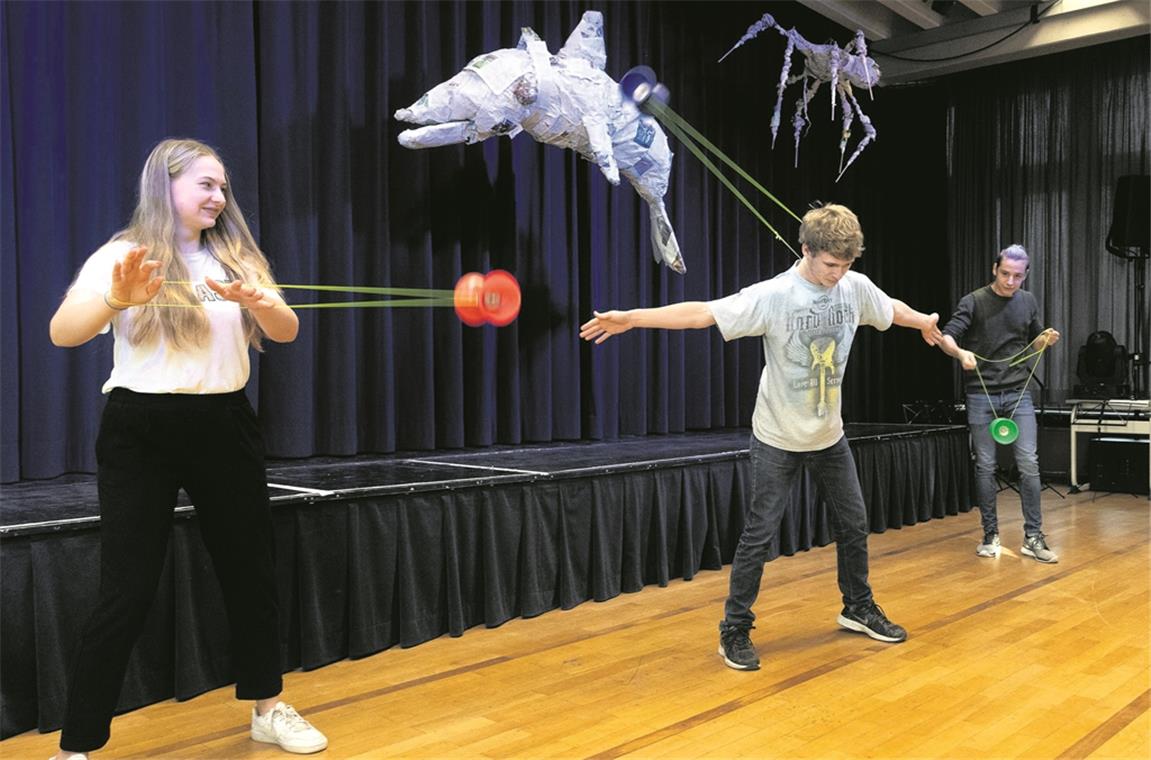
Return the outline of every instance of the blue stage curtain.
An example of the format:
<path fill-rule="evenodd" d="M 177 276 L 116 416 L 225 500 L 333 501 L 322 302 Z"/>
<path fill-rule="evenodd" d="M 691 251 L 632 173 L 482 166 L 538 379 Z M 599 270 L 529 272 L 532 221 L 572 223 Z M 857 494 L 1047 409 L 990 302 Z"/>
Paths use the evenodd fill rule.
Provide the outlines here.
<path fill-rule="evenodd" d="M 250 394 L 258 404 L 272 456 L 299 457 L 591 439 L 747 425 L 762 361 L 758 340 L 724 344 L 717 331 L 639 331 L 594 348 L 578 340 L 578 327 L 596 309 L 648 306 L 723 296 L 789 267 L 794 257 L 678 142 L 666 204 L 689 269 L 683 278 L 651 260 L 646 206 L 627 183 L 612 188 L 594 166 L 570 152 L 537 144 L 526 136 L 415 152 L 398 146 L 394 114 L 483 52 L 517 44 L 522 26 L 533 26 L 555 52 L 578 21 L 586 3 L 536 2 L 244 3 L 0 3 L 3 30 L 2 317 L 2 482 L 94 470 L 94 442 L 112 350 L 107 336 L 67 351 L 49 345 L 49 319 L 83 260 L 129 219 L 139 169 L 152 145 L 168 136 L 197 136 L 221 150 L 239 201 L 282 282 L 451 288 L 462 272 L 506 268 L 517 275 L 525 292 L 521 317 L 506 329 L 464 327 L 449 308 L 301 311 L 301 337 L 290 346 L 271 345 L 255 362 Z M 767 137 L 782 54 L 781 40 L 766 34 L 720 65 L 716 61 L 758 16 L 745 3 L 603 2 L 608 73 L 617 79 L 635 64 L 652 65 L 671 89 L 673 107 L 798 213 L 814 200 L 846 202 L 860 210 L 869 251 L 857 266 L 894 295 L 933 311 L 949 309 L 938 251 L 944 251 L 944 102 L 933 89 L 883 92 L 863 101 L 881 136 L 837 184 L 839 122 L 831 120 L 825 86 L 796 167 L 787 118 L 774 152 Z M 902 401 L 949 393 L 949 362 L 908 334 L 889 337 L 865 331 L 848 372 L 845 406 L 849 420 L 896 420 Z M 842 38 L 841 30 L 798 4 L 779 4 L 772 12 L 814 39 Z M 799 226 L 767 201 L 754 202 L 792 242 Z M 314 295 L 290 290 L 289 299 L 302 304 Z"/>
<path fill-rule="evenodd" d="M 103 399 L 99 391 L 111 368 L 111 339 L 104 337 L 75 349 L 53 348 L 48 338 L 48 323 L 83 260 L 128 222 L 136 197 L 139 170 L 153 145 L 165 137 L 194 136 L 221 149 L 243 209 L 259 233 L 258 116 L 253 6 L 242 3 L 32 3 L 0 4 L 4 43 L 3 172 L 3 287 L 2 322 L 4 361 L 0 363 L 3 402 L 2 481 L 94 470 L 94 442 Z"/>

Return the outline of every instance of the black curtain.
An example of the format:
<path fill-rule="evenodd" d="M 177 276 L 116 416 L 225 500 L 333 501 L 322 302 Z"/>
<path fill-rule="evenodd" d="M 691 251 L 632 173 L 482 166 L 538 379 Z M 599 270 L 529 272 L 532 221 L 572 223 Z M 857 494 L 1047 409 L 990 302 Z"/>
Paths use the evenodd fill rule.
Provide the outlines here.
<path fill-rule="evenodd" d="M 134 206 L 138 173 L 151 147 L 165 136 L 195 136 L 221 147 L 242 207 L 259 232 L 257 137 L 258 116 L 253 7 L 246 4 L 129 3 L 26 3 L 0 4 L 4 49 L 2 140 L 4 147 L 2 328 L 4 357 L 0 365 L 3 401 L 1 481 L 47 477 L 70 471 L 94 469 L 94 439 L 103 401 L 99 391 L 111 368 L 111 340 L 99 338 L 78 349 L 56 349 L 48 341 L 48 322 L 82 261 L 127 222 Z"/>
<path fill-rule="evenodd" d="M 1136 264 L 1108 254 L 1105 244 L 1113 213 L 1118 176 L 1150 173 L 1151 163 L 1149 36 L 1041 58 L 997 66 L 948 79 L 948 179 L 950 275 L 952 300 L 990 281 L 994 254 L 1011 243 L 1022 243 L 1032 256 L 1031 273 L 1024 286 L 1037 296 L 1046 324 L 1060 329 L 1065 343 L 1045 356 L 1036 373 L 1049 389 L 1061 392 L 1074 387 L 1077 351 L 1092 331 L 1107 330 L 1133 350 Z M 1151 314 L 1151 292 L 1144 290 L 1144 315 Z"/>
<path fill-rule="evenodd" d="M 776 273 L 793 257 L 674 139 L 675 160 L 667 204 L 689 270 L 682 278 L 651 260 L 646 207 L 627 184 L 611 188 L 596 169 L 570 152 L 539 145 L 526 136 L 416 152 L 400 148 L 392 114 L 487 50 L 515 46 L 522 26 L 531 26 L 557 51 L 587 6 L 576 2 L 398 2 L 390 3 L 4 3 L 0 8 L 3 31 L 3 397 L 3 482 L 94 469 L 93 444 L 112 350 L 106 337 L 69 351 L 49 345 L 46 325 L 78 266 L 131 214 L 138 171 L 152 144 L 169 135 L 197 136 L 221 149 L 239 201 L 282 282 L 451 288 L 462 272 L 504 268 L 518 275 L 526 298 L 520 319 L 505 329 L 463 327 L 449 308 L 303 311 L 301 337 L 289 346 L 272 345 L 256 362 L 250 393 L 258 401 L 272 456 L 300 457 L 587 439 L 747 425 L 762 361 L 757 340 L 724 344 L 716 331 L 640 331 L 595 348 L 580 343 L 577 326 L 596 308 L 627 307 L 718 297 Z M 607 2 L 594 7 L 604 13 L 608 73 L 617 79 L 635 64 L 652 65 L 673 92 L 672 106 L 798 213 L 815 200 L 845 202 L 861 213 L 869 250 L 858 266 L 894 295 L 928 310 L 948 310 L 945 186 L 946 102 L 938 88 L 883 89 L 859 98 L 878 128 L 878 138 L 837 184 L 839 130 L 825 85 L 814 104 L 796 169 L 789 123 L 798 91 L 787 92 L 778 144 L 773 151 L 768 130 L 785 43 L 776 34 L 763 34 L 719 65 L 716 61 L 763 11 L 747 3 Z M 881 335 L 866 330 L 848 371 L 845 415 L 852 421 L 897 420 L 901 401 L 950 395 L 949 363 L 905 330 Z M 797 4 L 780 2 L 771 12 L 812 39 L 848 41 L 848 33 Z M 768 202 L 757 205 L 791 241 L 798 225 Z"/>

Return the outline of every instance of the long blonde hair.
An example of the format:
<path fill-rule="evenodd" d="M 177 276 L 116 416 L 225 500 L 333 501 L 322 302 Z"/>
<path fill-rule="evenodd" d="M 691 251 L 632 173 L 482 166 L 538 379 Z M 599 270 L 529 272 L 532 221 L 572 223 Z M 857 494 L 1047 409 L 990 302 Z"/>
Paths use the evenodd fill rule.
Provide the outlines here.
<path fill-rule="evenodd" d="M 145 344 L 161 336 L 176 349 L 204 346 L 209 336 L 209 324 L 202 308 L 170 308 L 159 304 L 199 306 L 200 302 L 189 284 L 189 273 L 178 253 L 176 215 L 171 196 L 171 182 L 182 174 L 196 159 L 207 156 L 223 163 L 216 151 L 208 145 L 192 139 L 168 139 L 159 143 L 151 152 L 140 175 L 138 203 L 128 226 L 114 235 L 111 240 L 122 240 L 149 247 L 148 259 L 162 262 L 158 272 L 167 282 L 156 302 L 137 308 L 127 339 L 134 345 Z M 201 232 L 201 244 L 233 277 L 263 287 L 275 288 L 268 261 L 256 243 L 233 194 L 229 183 L 222 190 L 226 201 L 215 225 Z M 242 310 L 242 319 L 248 343 L 259 351 L 263 332 L 248 311 Z"/>

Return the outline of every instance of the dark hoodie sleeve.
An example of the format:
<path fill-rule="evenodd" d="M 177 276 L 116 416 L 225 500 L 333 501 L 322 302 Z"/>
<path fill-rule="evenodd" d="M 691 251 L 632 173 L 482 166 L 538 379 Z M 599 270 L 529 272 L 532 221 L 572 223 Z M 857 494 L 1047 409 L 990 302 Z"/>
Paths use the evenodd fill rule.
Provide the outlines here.
<path fill-rule="evenodd" d="M 1039 308 L 1033 295 L 1030 300 L 1031 304 L 1031 319 L 1028 328 L 1028 337 L 1029 341 L 1033 341 L 1045 328 L 1040 320 Z"/>
<path fill-rule="evenodd" d="M 972 294 L 968 294 L 961 299 L 954 313 L 942 330 L 943 334 L 951 336 L 958 343 L 967 332 L 974 320 L 974 298 Z"/>

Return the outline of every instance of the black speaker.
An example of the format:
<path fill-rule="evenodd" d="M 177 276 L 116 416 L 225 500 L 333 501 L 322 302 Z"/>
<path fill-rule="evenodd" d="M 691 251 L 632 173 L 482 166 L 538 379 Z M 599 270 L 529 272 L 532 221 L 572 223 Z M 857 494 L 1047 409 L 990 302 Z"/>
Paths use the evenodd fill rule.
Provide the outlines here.
<path fill-rule="evenodd" d="M 1108 237 L 1107 244 L 1109 251 L 1113 248 L 1123 249 L 1128 248 L 1151 249 L 1151 175 L 1128 175 L 1118 178 L 1114 202 L 1113 218 Z"/>
<path fill-rule="evenodd" d="M 1148 447 L 1151 443 L 1148 438 L 1124 437 L 1093 437 L 1090 441 L 1089 455 L 1090 461 L 1090 487 L 1094 491 L 1121 492 L 1135 494 L 1145 494 L 1149 493 L 1148 470 Z"/>

